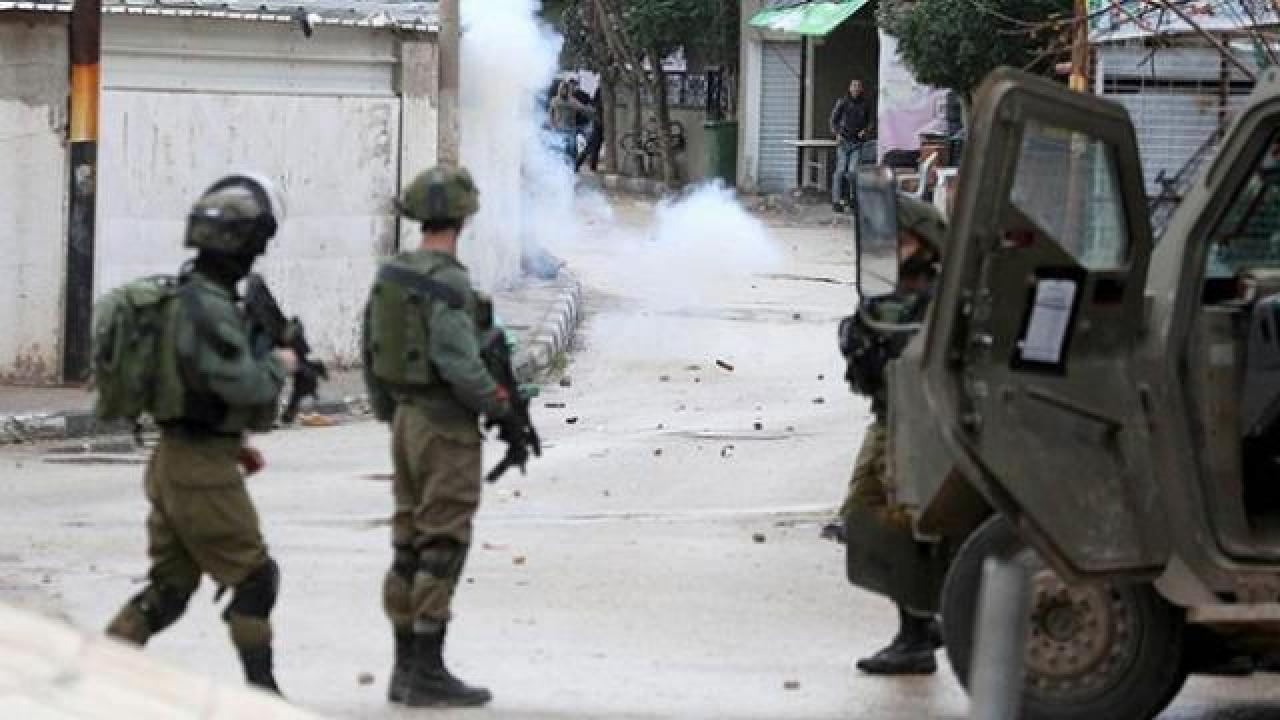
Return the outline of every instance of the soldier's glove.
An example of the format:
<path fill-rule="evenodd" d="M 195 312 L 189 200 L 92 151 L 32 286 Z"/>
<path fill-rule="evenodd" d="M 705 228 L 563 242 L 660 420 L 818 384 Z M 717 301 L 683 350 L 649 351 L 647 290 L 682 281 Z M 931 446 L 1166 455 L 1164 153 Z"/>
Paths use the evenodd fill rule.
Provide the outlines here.
<path fill-rule="evenodd" d="M 262 470 L 265 466 L 265 459 L 261 452 L 256 448 L 249 446 L 242 446 L 239 451 L 238 458 L 238 464 L 241 466 L 246 477 L 253 476 Z"/>

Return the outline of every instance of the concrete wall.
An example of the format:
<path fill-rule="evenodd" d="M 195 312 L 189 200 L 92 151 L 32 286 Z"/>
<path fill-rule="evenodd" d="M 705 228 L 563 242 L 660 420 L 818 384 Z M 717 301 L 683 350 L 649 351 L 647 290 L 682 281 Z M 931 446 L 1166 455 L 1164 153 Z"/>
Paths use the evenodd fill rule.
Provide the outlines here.
<path fill-rule="evenodd" d="M 418 173 L 435 165 L 438 157 L 438 114 L 437 91 L 439 79 L 439 46 L 434 40 L 419 36 L 408 36 L 402 40 L 400 47 L 400 66 L 397 73 L 397 91 L 401 98 L 402 132 L 400 159 L 400 187 L 406 187 Z M 417 224 L 401 218 L 399 232 L 401 250 L 416 246 L 420 238 L 420 229 Z"/>
<path fill-rule="evenodd" d="M 190 252 L 181 248 L 186 215 L 193 200 L 217 178 L 236 171 L 257 171 L 276 182 L 288 211 L 260 266 L 286 311 L 301 314 L 319 354 L 342 365 L 358 358 L 358 318 L 378 257 L 397 249 L 397 219 L 390 204 L 400 187 L 401 106 L 393 84 L 400 51 L 391 32 L 321 27 L 309 40 L 290 25 L 109 16 L 104 28 L 104 48 L 97 284 L 100 293 L 143 274 L 175 271 Z"/>
<path fill-rule="evenodd" d="M 703 127 L 706 117 L 705 108 L 673 107 L 671 111 L 671 120 L 681 122 L 685 128 L 686 148 L 675 156 L 681 179 L 695 183 L 705 179 L 708 173 L 707 134 Z M 632 108 L 633 101 L 630 91 L 625 91 L 619 95 L 616 117 L 618 132 L 617 136 L 620 145 L 624 135 L 634 131 L 634 114 Z M 635 173 L 631 165 L 631 159 L 623 155 L 620 148 L 615 148 L 614 152 L 618 153 L 620 171 L 630 175 Z M 642 118 L 646 121 L 655 115 L 654 107 L 645 104 L 642 108 Z M 654 179 L 662 179 L 655 170 Z"/>
<path fill-rule="evenodd" d="M 49 383 L 57 380 L 60 364 L 60 335 L 66 240 L 67 155 L 64 145 L 68 88 L 66 17 L 60 16 L 0 13 L 0 383 Z"/>
<path fill-rule="evenodd" d="M 433 36 L 365 28 L 318 27 L 308 40 L 292 25 L 199 19 L 109 16 L 104 18 L 103 67 L 95 290 L 98 295 L 141 274 L 176 272 L 190 253 L 181 247 L 186 213 L 197 196 L 215 179 L 235 171 L 260 171 L 278 184 L 288 207 L 285 222 L 261 266 L 288 311 L 304 316 L 319 354 L 341 365 L 357 359 L 358 317 L 378 257 L 397 250 L 400 223 L 390 204 L 405 180 L 436 161 L 436 60 Z M 65 15 L 0 13 L 0 330 L 0 382 L 56 383 L 59 373 L 65 255 L 67 53 Z"/>
<path fill-rule="evenodd" d="M 758 187 L 759 165 L 758 150 L 760 143 L 762 57 L 764 34 L 749 24 L 750 20 L 764 5 L 763 0 L 741 0 L 741 14 L 738 104 L 739 133 L 738 138 L 738 188 L 752 192 Z"/>

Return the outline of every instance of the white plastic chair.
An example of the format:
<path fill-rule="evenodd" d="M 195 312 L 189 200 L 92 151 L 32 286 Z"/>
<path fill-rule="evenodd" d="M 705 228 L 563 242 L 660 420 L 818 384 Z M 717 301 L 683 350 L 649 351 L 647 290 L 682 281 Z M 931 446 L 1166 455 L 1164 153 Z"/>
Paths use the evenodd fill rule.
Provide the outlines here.
<path fill-rule="evenodd" d="M 949 167 L 937 170 L 937 182 L 933 191 L 933 203 L 945 219 L 949 216 L 950 206 L 950 197 L 954 193 L 956 181 L 958 177 L 959 168 Z"/>
<path fill-rule="evenodd" d="M 897 177 L 896 181 L 899 192 L 917 199 L 923 199 L 928 185 L 928 181 L 932 168 L 938 157 L 938 153 L 933 153 L 921 163 L 917 173 L 904 174 Z M 915 191 L 909 191 L 905 189 L 906 183 L 912 179 L 917 180 Z"/>

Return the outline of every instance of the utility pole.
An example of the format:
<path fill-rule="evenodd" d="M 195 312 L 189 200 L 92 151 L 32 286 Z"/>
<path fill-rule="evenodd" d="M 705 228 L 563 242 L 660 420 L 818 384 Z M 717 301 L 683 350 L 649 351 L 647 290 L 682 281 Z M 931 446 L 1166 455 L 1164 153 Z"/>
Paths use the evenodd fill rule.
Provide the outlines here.
<path fill-rule="evenodd" d="M 88 379 L 90 365 L 95 246 L 95 219 L 98 170 L 97 155 L 100 89 L 101 0 L 74 0 L 69 27 L 71 74 L 69 141 L 70 157 L 67 256 L 65 280 L 62 362 L 62 378 L 64 383 L 76 383 Z"/>
<path fill-rule="evenodd" d="M 1089 84 L 1089 21 L 1088 0 L 1074 0 L 1075 30 L 1073 41 L 1070 78 L 1069 83 L 1071 90 L 1082 93 L 1088 92 Z"/>
<path fill-rule="evenodd" d="M 440 24 L 439 39 L 438 160 L 441 165 L 455 167 L 460 164 L 460 139 L 459 105 L 460 69 L 460 0 L 439 0 L 439 20 Z"/>

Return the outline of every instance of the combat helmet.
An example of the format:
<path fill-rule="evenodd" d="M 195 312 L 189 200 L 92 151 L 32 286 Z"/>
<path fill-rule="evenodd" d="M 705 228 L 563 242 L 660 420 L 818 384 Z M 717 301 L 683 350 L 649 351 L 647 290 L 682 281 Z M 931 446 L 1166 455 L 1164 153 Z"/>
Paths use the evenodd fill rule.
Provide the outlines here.
<path fill-rule="evenodd" d="M 912 232 L 938 256 L 942 256 L 946 232 L 946 222 L 942 215 L 933 205 L 911 196 L 899 192 L 896 203 L 897 227 L 899 232 Z"/>
<path fill-rule="evenodd" d="M 478 199 L 479 193 L 470 173 L 464 168 L 437 166 L 419 174 L 405 189 L 400 199 L 396 201 L 396 208 L 402 215 L 424 223 L 463 221 L 478 211 L 479 207 Z"/>
<path fill-rule="evenodd" d="M 265 251 L 267 241 L 275 235 L 284 218 L 285 211 L 283 203 L 273 184 L 265 178 L 255 174 L 238 174 L 228 176 L 214 183 L 197 201 L 189 214 L 185 246 L 230 255 L 257 256 Z"/>

